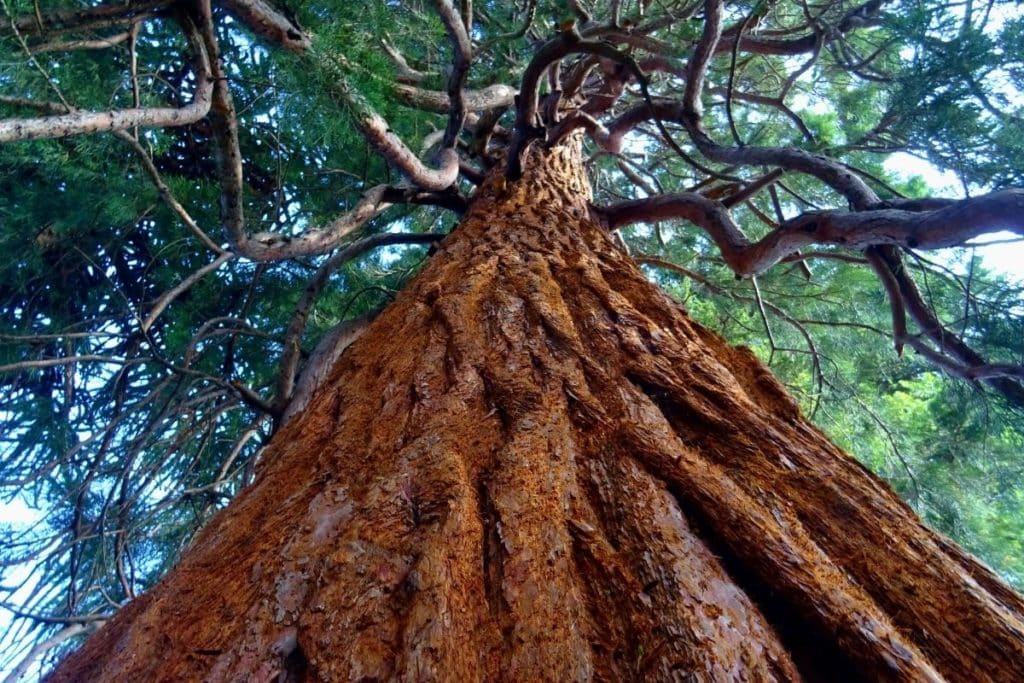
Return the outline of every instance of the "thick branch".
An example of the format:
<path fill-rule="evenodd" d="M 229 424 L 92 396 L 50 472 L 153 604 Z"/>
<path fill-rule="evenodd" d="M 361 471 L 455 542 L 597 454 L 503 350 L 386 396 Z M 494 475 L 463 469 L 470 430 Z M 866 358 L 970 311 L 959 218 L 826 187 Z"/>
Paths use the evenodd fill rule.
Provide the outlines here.
<path fill-rule="evenodd" d="M 415 69 L 411 67 L 403 55 L 386 40 L 381 39 L 381 45 L 385 52 L 391 59 L 395 65 L 397 72 L 395 77 L 401 83 L 408 83 L 413 84 L 422 82 L 428 78 L 429 74 Z"/>
<path fill-rule="evenodd" d="M 119 24 L 123 24 L 152 14 L 170 7 L 174 0 L 134 0 L 126 3 L 111 3 L 85 9 L 62 11 L 40 15 L 34 13 L 19 17 L 13 21 L 11 27 L 0 29 L 0 35 L 12 30 L 26 35 L 88 30 Z"/>
<path fill-rule="evenodd" d="M 566 56 L 578 53 L 597 55 L 627 66 L 641 80 L 643 75 L 635 61 L 608 42 L 582 38 L 574 25 L 539 48 L 524 72 L 520 89 L 515 129 L 509 148 L 507 177 L 515 181 L 521 174 L 521 157 L 528 144 L 543 135 L 543 129 L 538 126 L 539 92 L 541 80 L 550 67 Z M 586 119 L 580 119 L 581 125 L 586 123 Z"/>
<path fill-rule="evenodd" d="M 195 55 L 196 87 L 191 103 L 181 108 L 165 108 L 161 107 L 133 108 L 100 112 L 73 110 L 65 114 L 45 117 L 0 120 L 0 142 L 7 142 L 48 138 L 60 138 L 72 135 L 121 130 L 137 127 L 145 128 L 183 126 L 194 123 L 206 116 L 210 109 L 214 87 L 210 58 L 204 47 L 198 30 L 189 18 L 183 18 L 182 26 Z"/>
<path fill-rule="evenodd" d="M 387 122 L 351 84 L 343 74 L 339 74 L 334 90 L 351 110 L 356 126 L 371 145 L 395 167 L 421 188 L 428 190 L 444 190 L 457 180 L 459 169 L 458 155 L 453 148 L 442 149 L 438 156 L 439 168 L 433 169 L 423 164 L 401 139 L 391 131 Z M 261 0 L 224 0 L 237 19 L 264 38 L 295 52 L 308 53 L 311 44 L 307 35 L 295 24 Z M 233 114 L 220 131 L 222 151 L 229 156 L 221 164 L 223 178 L 230 183 L 223 200 L 232 204 L 222 208 L 226 215 L 233 218 L 229 227 L 236 240 L 241 236 L 242 224 L 238 219 L 241 215 L 240 159 L 233 158 L 238 149 L 237 142 L 237 126 Z M 207 42 L 214 41 L 211 34 Z"/>
<path fill-rule="evenodd" d="M 297 24 L 264 0 L 220 0 L 220 4 L 224 6 L 235 18 L 257 34 L 291 51 L 300 53 L 309 49 L 311 45 L 310 38 Z"/>
<path fill-rule="evenodd" d="M 787 222 L 757 242 L 752 244 L 729 214 L 724 204 L 694 193 L 679 193 L 617 203 L 600 209 L 612 229 L 634 222 L 650 222 L 674 218 L 687 220 L 703 228 L 715 242 L 727 264 L 739 275 L 749 276 L 761 273 L 800 249 L 812 245 L 834 245 L 861 250 L 877 244 L 932 249 L 956 246 L 985 233 L 1008 230 L 1024 235 L 1024 190 L 1012 189 L 963 200 L 937 210 L 918 212 L 887 208 L 854 212 L 834 211 L 809 213 Z"/>
<path fill-rule="evenodd" d="M 466 112 L 478 112 L 513 105 L 517 92 L 515 88 L 502 84 L 496 84 L 476 90 L 463 90 L 463 99 Z M 394 86 L 398 99 L 409 106 L 428 111 L 439 113 L 447 113 L 450 109 L 450 95 L 446 92 L 428 90 L 410 85 L 399 83 Z"/>
<path fill-rule="evenodd" d="M 383 200 L 387 186 L 379 185 L 368 190 L 352 210 L 337 218 L 324 228 L 316 230 L 308 230 L 295 237 L 280 233 L 259 233 L 243 238 L 238 246 L 245 257 L 258 261 L 271 261 L 302 256 L 312 256 L 325 253 L 336 247 L 343 238 L 388 209 L 392 204 Z"/>
<path fill-rule="evenodd" d="M 466 114 L 466 104 L 463 90 L 472 58 L 472 47 L 468 34 L 470 17 L 461 17 L 452 5 L 450 0 L 433 0 L 453 47 L 453 56 L 452 69 L 448 80 L 447 93 L 450 104 L 448 112 L 449 116 L 442 144 L 442 150 L 454 149 L 459 134 L 463 126 Z"/>
<path fill-rule="evenodd" d="M 434 169 L 425 165 L 390 128 L 387 122 L 373 109 L 369 103 L 348 81 L 345 77 L 340 76 L 335 86 L 335 90 L 350 108 L 356 126 L 371 145 L 389 162 L 413 182 L 424 189 L 431 190 L 445 190 L 457 180 L 459 169 L 459 160 L 457 152 L 452 148 L 442 149 L 438 155 L 439 168 Z"/>
<path fill-rule="evenodd" d="M 737 45 L 740 51 L 765 55 L 791 56 L 815 51 L 819 38 L 818 34 L 810 33 L 798 38 L 784 39 L 750 35 L 741 35 Z M 871 0 L 846 13 L 834 26 L 828 26 L 825 35 L 828 40 L 833 40 L 856 28 L 879 25 L 881 21 L 876 15 L 885 0 Z M 730 38 L 729 44 L 721 43 L 715 47 L 715 52 L 729 52 L 732 48 L 732 40 L 737 33 L 743 33 L 743 25 L 737 25 L 723 32 L 723 37 Z"/>
<path fill-rule="evenodd" d="M 695 48 L 687 69 L 686 87 L 681 105 L 674 118 L 684 126 L 697 148 L 708 158 L 723 163 L 748 165 L 755 164 L 770 165 L 803 172 L 818 178 L 844 196 L 854 208 L 865 208 L 878 201 L 877 195 L 857 176 L 840 164 L 830 159 L 794 148 L 748 147 L 731 147 L 719 144 L 712 139 L 703 128 L 701 99 L 708 66 L 721 37 L 723 9 L 721 0 L 704 0 L 705 20 L 704 31 Z"/>
<path fill-rule="evenodd" d="M 150 155 L 138 140 L 129 131 L 119 130 L 111 132 L 114 136 L 128 145 L 136 155 L 161 197 L 168 206 L 197 237 L 209 249 L 221 255 L 226 251 L 213 241 L 198 225 L 185 208 L 177 199 L 163 180 Z M 48 113 L 61 114 L 67 112 L 67 107 L 61 103 L 6 96 L 0 95 L 0 102 L 10 106 L 27 108 Z"/>
<path fill-rule="evenodd" d="M 221 188 L 221 214 L 232 249 L 239 255 L 257 261 L 271 261 L 326 253 L 337 246 L 340 240 L 384 211 L 402 195 L 385 186 L 378 186 L 370 189 L 351 211 L 336 219 L 324 229 L 308 231 L 297 237 L 276 233 L 262 233 L 251 236 L 246 236 L 242 197 L 243 179 L 237 120 L 230 92 L 226 85 L 226 76 L 219 61 L 216 39 L 211 30 L 205 30 L 203 36 L 212 61 L 212 67 L 217 85 L 213 95 L 214 105 L 210 117 L 216 141 L 218 175 Z M 369 128 L 379 135 L 383 146 L 389 145 L 400 155 L 411 156 L 419 166 L 412 166 L 413 172 L 422 169 L 424 178 L 430 177 L 430 173 L 388 129 L 386 123 L 366 105 L 363 112 Z M 448 150 L 449 156 L 454 157 L 452 180 L 437 189 L 443 189 L 451 185 L 458 173 L 458 160 L 454 150 Z M 349 104 L 365 103 L 360 96 L 349 88 L 354 99 Z M 384 198 L 385 192 L 389 193 L 389 201 Z"/>

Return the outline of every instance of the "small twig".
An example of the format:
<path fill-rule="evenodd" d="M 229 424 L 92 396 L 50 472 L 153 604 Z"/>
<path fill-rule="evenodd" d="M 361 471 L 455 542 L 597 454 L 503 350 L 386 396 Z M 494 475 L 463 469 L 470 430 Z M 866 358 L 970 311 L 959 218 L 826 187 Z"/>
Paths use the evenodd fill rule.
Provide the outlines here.
<path fill-rule="evenodd" d="M 768 339 L 770 347 L 769 357 L 767 365 L 771 366 L 777 346 L 775 340 L 774 336 L 765 311 L 765 305 L 756 276 L 750 278 L 754 293 L 758 311 Z"/>
<path fill-rule="evenodd" d="M 142 331 L 146 333 L 155 321 L 171 302 L 192 286 L 206 275 L 216 270 L 226 262 L 235 258 L 235 254 L 231 252 L 223 252 L 215 260 L 199 269 L 163 295 L 153 306 L 149 314 L 141 324 Z"/>

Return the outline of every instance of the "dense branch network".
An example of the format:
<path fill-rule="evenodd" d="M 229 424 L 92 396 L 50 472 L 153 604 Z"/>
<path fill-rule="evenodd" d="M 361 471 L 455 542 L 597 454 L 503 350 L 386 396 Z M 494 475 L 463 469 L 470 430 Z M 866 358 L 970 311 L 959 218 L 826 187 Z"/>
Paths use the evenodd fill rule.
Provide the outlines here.
<path fill-rule="evenodd" d="M 67 381 L 83 365 L 96 364 L 112 401 L 105 428 L 66 447 L 36 479 L 89 451 L 95 454 L 72 508 L 70 615 L 80 610 L 75 547 L 104 529 L 83 521 L 86 492 L 118 430 L 130 424 L 137 435 L 125 456 L 123 482 L 136 475 L 136 457 L 177 419 L 193 418 L 193 434 L 214 439 L 219 419 L 232 412 L 249 416 L 213 479 L 200 489 L 181 488 L 162 505 L 199 500 L 210 508 L 238 469 L 233 463 L 289 411 L 306 353 L 301 343 L 327 282 L 347 263 L 372 248 L 435 242 L 441 232 L 408 232 L 395 207 L 465 211 L 473 186 L 495 173 L 514 183 L 522 173 L 521 160 L 530 147 L 584 139 L 594 170 L 607 160 L 619 171 L 606 203 L 592 206 L 612 231 L 636 224 L 657 226 L 672 221 L 703 232 L 735 277 L 751 279 L 768 336 L 767 311 L 786 319 L 785 310 L 763 299 L 755 277 L 786 264 L 828 258 L 872 269 L 892 308 L 892 338 L 898 352 L 908 345 L 946 373 L 990 385 L 1017 406 L 1024 406 L 1024 366 L 984 357 L 969 346 L 966 322 L 959 333 L 937 313 L 921 283 L 934 270 L 906 264 L 918 251 L 959 246 L 988 233 L 1010 231 L 1024 237 L 1024 190 L 1006 187 L 962 199 L 909 199 L 897 196 L 876 175 L 843 162 L 843 153 L 871 147 L 896 152 L 898 114 L 885 111 L 860 140 L 826 146 L 795 102 L 805 79 L 819 67 L 870 83 L 891 81 L 894 40 L 870 41 L 887 19 L 885 1 L 804 3 L 787 15 L 768 2 L 735 9 L 722 2 L 569 2 L 570 15 L 548 23 L 537 0 L 510 4 L 512 25 L 495 16 L 492 4 L 431 0 L 408 10 L 417 21 L 440 27 L 447 42 L 436 49 L 443 59 L 403 54 L 402 42 L 380 35 L 375 48 L 391 69 L 386 76 L 347 54 L 345 46 L 325 44 L 279 4 L 267 0 L 141 1 L 9 16 L 1 32 L 38 87 L 29 94 L 0 88 L 0 103 L 11 115 L 0 121 L 0 143 L 109 132 L 136 164 L 202 257 L 189 274 L 158 292 L 125 293 L 133 323 L 106 327 L 105 334 L 65 330 L 36 343 L 39 352 L 0 366 L 0 373 L 55 372 L 50 381 Z M 249 118 L 235 100 L 244 87 L 231 61 L 245 50 L 283 52 L 314 74 L 331 100 L 345 110 L 361 142 L 402 177 L 371 183 L 363 173 L 334 215 L 288 222 L 268 221 L 251 209 L 253 194 L 273 195 L 280 215 L 299 202 L 281 180 L 246 156 L 246 138 L 267 122 Z M 238 294 L 244 315 L 213 317 L 191 335 L 183 358 L 170 358 L 164 317 L 195 288 L 229 268 L 246 268 L 248 283 Z M 76 104 L 51 72 L 66 57 L 123 50 L 127 85 L 109 96 L 109 106 Z M 281 335 L 265 335 L 248 318 L 268 270 L 286 263 L 306 284 Z M 177 71 L 163 64 L 153 66 L 153 82 L 172 82 L 164 103 L 142 103 L 139 29 L 175 25 L 184 48 Z M 253 388 L 234 378 L 237 344 L 265 337 L 279 361 L 272 383 Z M 396 104 L 430 118 L 432 128 L 413 142 L 364 89 L 384 86 Z M 210 182 L 219 196 L 219 225 L 205 225 L 181 194 L 182 178 Z M 204 348 L 215 336 L 231 339 L 221 374 L 202 364 Z M 164 372 L 141 396 L 128 396 L 134 366 L 159 366 Z M 193 156 L 177 161 L 148 139 L 146 129 L 161 129 Z M 133 594 L 129 556 L 119 550 L 112 561 L 128 595 Z M 759 124 L 771 120 L 791 131 L 759 144 Z M 103 618 L 121 603 L 108 599 L 86 617 Z M 144 407 L 160 403 L 156 419 L 135 424 Z M 72 637 L 86 628 L 78 621 L 53 637 Z M 247 30 L 246 39 L 225 46 L 227 34 Z M 796 186 L 814 188 L 814 200 L 804 197 Z M 138 227 L 150 220 L 148 211 L 132 223 Z"/>
<path fill-rule="evenodd" d="M 513 128 L 505 155 L 509 180 L 515 180 L 520 173 L 519 160 L 529 144 L 554 144 L 581 129 L 601 148 L 621 155 L 623 140 L 645 122 L 654 120 L 666 142 L 698 169 L 706 168 L 681 151 L 663 124 L 670 122 L 681 125 L 693 147 L 706 159 L 733 168 L 770 169 L 813 176 L 848 202 L 853 211 L 818 211 L 786 219 L 762 239 L 752 244 L 731 216 L 729 202 L 712 200 L 699 193 L 671 193 L 598 208 L 606 215 L 612 228 L 635 222 L 684 219 L 707 232 L 737 276 L 753 276 L 808 247 L 829 245 L 858 250 L 891 245 L 912 249 L 935 249 L 957 246 L 986 233 L 1008 230 L 1024 235 L 1024 200 L 1020 190 L 1008 190 L 954 203 L 912 201 L 883 203 L 864 177 L 834 158 L 792 147 L 729 146 L 715 141 L 705 128 L 703 98 L 710 64 L 724 52 L 768 55 L 819 55 L 823 43 L 834 42 L 855 29 L 879 25 L 882 2 L 875 0 L 844 10 L 830 26 L 824 12 L 808 21 L 808 32 L 799 37 L 761 37 L 750 31 L 750 15 L 726 29 L 724 2 L 709 0 L 701 8 L 646 20 L 628 28 L 613 17 L 609 23 L 566 21 L 553 39 L 540 43 L 519 81 Z M 361 130 L 387 160 L 425 190 L 444 190 L 454 184 L 458 160 L 450 156 L 467 110 L 464 85 L 474 49 L 450 2 L 437 1 L 437 9 L 452 43 L 453 62 L 446 93 L 429 94 L 406 87 L 405 102 L 437 111 L 447 102 L 449 117 L 439 172 L 425 169 L 406 145 L 393 137 L 387 124 L 363 102 L 342 77 L 337 85 L 344 98 L 353 105 Z M 929 346 L 922 339 L 955 336 L 936 321 L 915 316 L 923 334 L 915 337 L 914 347 L 945 369 L 968 378 L 1020 377 L 1020 367 L 987 363 L 978 356 L 951 355 L 947 343 Z M 693 43 L 685 70 L 671 58 L 678 48 L 653 38 L 659 25 L 694 15 L 701 15 L 703 30 Z M 631 54 L 642 52 L 651 75 L 664 70 L 682 82 L 683 96 L 677 100 L 651 97 L 649 78 Z M 508 103 L 503 84 L 491 84 L 492 99 L 474 93 L 474 109 L 497 108 Z M 886 288 L 896 312 L 920 296 L 912 279 L 902 289 Z M 788 79 L 776 99 L 746 97 L 786 111 L 805 135 L 808 130 L 783 102 L 794 81 Z M 272 11 L 263 22 L 250 22 L 250 28 L 269 40 L 277 40 L 267 29 Z M 642 100 L 613 115 L 633 86 Z M 502 152 L 476 148 L 485 165 L 492 165 Z M 737 188 L 745 201 L 770 187 L 771 182 L 752 189 Z M 892 249 L 891 270 L 901 271 L 901 255 Z M 546 77 L 549 91 L 541 104 L 540 87 Z M 734 97 L 731 69 L 726 98 Z M 401 65 L 405 61 L 393 48 L 388 51 Z"/>

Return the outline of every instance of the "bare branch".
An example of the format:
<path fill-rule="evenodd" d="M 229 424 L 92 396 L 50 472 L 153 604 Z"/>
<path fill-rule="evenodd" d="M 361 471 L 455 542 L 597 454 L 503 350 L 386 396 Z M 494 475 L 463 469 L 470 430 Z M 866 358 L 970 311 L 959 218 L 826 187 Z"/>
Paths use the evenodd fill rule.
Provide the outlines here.
<path fill-rule="evenodd" d="M 344 74 L 339 74 L 334 90 L 351 110 L 356 126 L 371 145 L 414 183 L 427 190 L 444 190 L 457 180 L 459 169 L 458 155 L 453 148 L 442 149 L 438 156 L 439 169 L 432 169 L 423 164 L 398 136 L 393 133 L 388 124 L 350 83 Z M 299 27 L 261 0 L 223 0 L 239 20 L 258 34 L 274 43 L 296 52 L 308 53 L 311 43 Z M 237 154 L 237 128 L 232 107 L 228 118 L 218 124 L 220 141 L 222 185 L 227 189 L 222 197 L 222 211 L 227 218 L 229 232 L 237 243 L 241 240 L 244 222 L 241 218 L 241 177 L 240 158 L 235 158 Z M 215 38 L 208 33 L 207 44 L 215 44 Z M 344 66 L 344 58 L 338 58 L 338 63 Z M 222 98 L 229 104 L 229 93 Z"/>
<path fill-rule="evenodd" d="M 335 220 L 325 230 L 311 231 L 297 238 L 283 234 L 263 233 L 247 237 L 242 202 L 242 188 L 243 178 L 238 136 L 238 125 L 233 103 L 220 60 L 216 39 L 207 20 L 202 38 L 211 57 L 211 67 L 216 78 L 216 87 L 213 94 L 214 104 L 210 116 L 216 142 L 218 175 L 221 188 L 221 209 L 222 219 L 232 248 L 237 254 L 256 261 L 267 261 L 326 253 L 337 245 L 339 240 L 388 208 L 390 204 L 382 202 L 385 186 L 372 187 L 351 211 Z M 412 156 L 411 151 L 386 129 L 386 124 L 366 105 L 372 124 L 385 129 L 383 137 L 388 142 L 392 137 L 404 152 Z M 458 173 L 458 158 L 453 149 L 449 151 L 454 160 L 453 182 Z M 209 8 L 207 4 L 205 17 L 209 18 Z"/>
<path fill-rule="evenodd" d="M 1024 407 L 1024 366 L 989 363 L 958 336 L 946 328 L 923 298 L 905 266 L 898 250 L 890 245 L 872 248 L 868 253 L 873 268 L 880 276 L 893 309 L 894 337 L 898 350 L 904 342 L 936 365 L 954 376 L 971 380 L 982 379 L 1017 407 Z M 905 319 L 907 312 L 921 330 L 921 336 L 907 334 Z M 926 339 L 935 344 L 934 349 Z"/>
<path fill-rule="evenodd" d="M 761 191 L 768 188 L 784 175 L 784 171 L 777 169 L 754 180 L 735 193 L 727 197 L 722 200 L 723 205 L 727 208 L 748 200 Z"/>
<path fill-rule="evenodd" d="M 215 260 L 196 271 L 166 293 L 155 303 L 146 319 L 141 324 L 142 331 L 147 332 L 154 322 L 170 303 L 206 275 L 216 270 L 226 262 L 235 258 L 235 254 L 227 251 L 218 256 Z"/>
<path fill-rule="evenodd" d="M 767 38 L 753 35 L 745 35 L 739 40 L 738 47 L 741 51 L 765 55 L 791 56 L 814 51 L 819 38 L 817 33 L 811 33 L 798 38 L 788 39 Z M 833 26 L 828 27 L 826 34 L 832 39 L 857 28 L 878 25 L 881 20 L 875 16 L 886 0 L 871 0 L 849 11 Z M 742 33 L 743 25 L 731 27 L 723 33 L 723 37 L 731 38 L 737 33 Z M 729 44 L 719 44 L 714 47 L 715 52 L 726 52 L 732 49 Z"/>
<path fill-rule="evenodd" d="M 463 15 L 459 15 L 449 0 L 433 0 L 453 47 L 453 56 L 452 69 L 448 79 L 447 92 L 450 105 L 448 111 L 449 117 L 442 144 L 442 150 L 454 149 L 459 133 L 462 128 L 466 114 L 466 105 L 463 91 L 472 57 L 472 47 L 468 32 L 471 21 L 471 5 L 465 0 L 462 5 Z"/>
<path fill-rule="evenodd" d="M 459 169 L 458 153 L 451 147 L 442 149 L 438 155 L 439 168 L 435 169 L 430 168 L 421 161 L 390 128 L 387 122 L 372 107 L 369 103 L 348 81 L 344 76 L 340 76 L 334 87 L 350 109 L 356 126 L 367 140 L 387 161 L 398 169 L 414 183 L 426 190 L 445 190 L 457 180 Z"/>
<path fill-rule="evenodd" d="M 12 29 L 28 35 L 35 34 L 48 34 L 72 31 L 92 30 L 118 24 L 126 24 L 152 15 L 171 6 L 175 0 L 134 0 L 127 3 L 113 3 L 81 9 L 55 12 L 43 15 L 34 14 L 17 18 L 13 23 Z M 0 29 L 0 34 L 7 32 Z"/>
<path fill-rule="evenodd" d="M 311 229 L 297 236 L 291 236 L 281 233 L 259 233 L 243 237 L 236 247 L 240 253 L 255 261 L 270 261 L 296 257 L 317 255 L 325 253 L 336 247 L 342 239 L 363 225 L 368 221 L 386 211 L 392 204 L 384 200 L 384 196 L 389 186 L 379 185 L 368 190 L 352 210 L 337 218 L 323 229 Z"/>
<path fill-rule="evenodd" d="M 959 201 L 944 208 L 928 212 L 882 209 L 848 212 L 831 211 L 807 213 L 789 221 L 757 242 L 752 244 L 722 204 L 695 193 L 680 193 L 622 202 L 599 209 L 612 229 L 634 222 L 648 222 L 673 218 L 685 219 L 701 227 L 712 237 L 726 262 L 738 275 L 758 275 L 801 248 L 817 244 L 862 249 L 875 245 L 891 245 L 930 249 L 956 246 L 985 233 L 1008 229 L 1024 235 L 1024 190 L 1010 189 Z"/>
<path fill-rule="evenodd" d="M 506 174 L 509 179 L 516 180 L 521 174 L 521 156 L 531 142 L 544 135 L 544 129 L 538 125 L 539 91 L 541 80 L 551 66 L 570 54 L 579 53 L 597 55 L 624 65 L 644 84 L 643 74 L 634 60 L 607 41 L 584 39 L 573 24 L 539 48 L 524 72 L 519 96 L 515 129 L 508 151 L 508 166 Z M 581 124 L 586 120 L 580 118 Z"/>
<path fill-rule="evenodd" d="M 516 89 L 510 86 L 502 84 L 494 84 L 478 90 L 463 90 L 464 107 L 466 112 L 478 112 L 513 105 L 517 93 Z M 399 83 L 394 85 L 395 93 L 404 104 L 420 109 L 440 113 L 447 113 L 450 109 L 450 98 L 449 93 L 440 91 L 428 90 L 406 84 Z"/>
<path fill-rule="evenodd" d="M 113 131 L 114 136 L 130 146 L 137 156 L 161 197 L 168 206 L 197 237 L 207 248 L 218 254 L 222 254 L 226 251 L 216 243 L 201 229 L 181 203 L 174 196 L 169 188 L 163 180 L 150 155 L 142 146 L 137 139 L 126 131 Z"/>
<path fill-rule="evenodd" d="M 750 277 L 750 279 L 758 312 L 764 327 L 770 350 L 768 364 L 771 365 L 777 348 L 777 344 L 765 311 L 765 303 L 756 276 Z"/>
<path fill-rule="evenodd" d="M 794 123 L 810 144 L 815 142 L 814 136 L 801 117 L 785 104 L 781 98 L 776 98 L 750 93 L 726 90 L 726 88 L 712 87 L 707 90 L 712 94 L 726 96 L 738 101 L 768 106 L 776 109 L 781 112 Z"/>
<path fill-rule="evenodd" d="M 6 603 L 0 604 L 0 608 L 7 610 L 17 617 L 45 624 L 66 624 L 100 622 L 106 621 L 114 615 L 110 613 L 96 613 L 76 615 L 58 616 L 35 614 L 18 609 Z"/>
<path fill-rule="evenodd" d="M 44 368 L 84 362 L 90 362 L 119 365 L 128 365 L 143 362 L 145 360 L 93 354 L 84 354 L 72 356 L 23 361 L 4 365 L 0 365 L 0 374 L 22 371 L 23 370 Z"/>
<path fill-rule="evenodd" d="M 22 119 L 9 119 L 0 121 L 0 142 L 66 137 L 72 135 L 121 130 L 136 127 L 168 127 L 188 125 L 202 119 L 209 112 L 214 88 L 209 57 L 203 46 L 198 30 L 188 17 L 182 19 L 182 27 L 195 54 L 196 76 L 196 87 L 191 103 L 181 108 L 133 108 L 103 112 L 94 112 L 73 110 L 65 114 L 46 117 Z"/>
<path fill-rule="evenodd" d="M 197 237 L 207 248 L 217 254 L 222 254 L 226 252 L 200 228 L 185 208 L 176 198 L 163 180 L 151 157 L 139 140 L 126 130 L 111 131 L 115 137 L 128 145 L 136 155 L 163 200 L 167 205 Z M 60 103 L 5 96 L 0 95 L 0 103 L 54 113 L 66 112 L 67 108 Z"/>
<path fill-rule="evenodd" d="M 229 242 L 238 254 L 249 256 L 244 250 L 245 236 L 245 219 L 242 201 L 243 189 L 243 175 L 236 114 L 226 75 L 221 64 L 218 44 L 213 28 L 212 13 L 209 0 L 201 0 L 200 7 L 203 18 L 202 38 L 209 57 L 215 84 L 209 119 L 213 133 L 216 171 L 220 188 L 220 208 L 221 220 L 227 234 Z"/>
<path fill-rule="evenodd" d="M 397 68 L 396 79 L 399 83 L 407 83 L 412 84 L 419 83 L 429 78 L 429 74 L 415 69 L 410 66 L 404 56 L 386 40 L 381 39 L 381 45 L 385 52 L 391 59 Z"/>
<path fill-rule="evenodd" d="M 130 32 L 126 31 L 102 38 L 89 40 L 87 39 L 63 41 L 54 41 L 33 45 L 30 49 L 31 53 L 38 54 L 52 52 L 63 52 L 85 50 L 98 50 L 113 47 L 124 42 L 129 38 Z"/>
<path fill-rule="evenodd" d="M 291 51 L 301 53 L 312 47 L 310 39 L 301 27 L 264 0 L 219 0 L 221 4 L 240 22 L 259 35 Z"/>
<path fill-rule="evenodd" d="M 803 172 L 818 178 L 848 199 L 854 208 L 865 208 L 878 201 L 877 195 L 858 177 L 842 165 L 828 158 L 792 148 L 750 147 L 729 147 L 716 143 L 703 128 L 701 96 L 708 66 L 721 37 L 723 9 L 721 0 L 704 0 L 705 22 L 703 34 L 694 49 L 687 71 L 686 85 L 682 104 L 675 114 L 675 120 L 683 124 L 697 148 L 709 159 L 729 164 L 763 164 Z"/>
<path fill-rule="evenodd" d="M 533 24 L 536 14 L 537 4 L 537 0 L 527 0 L 527 5 L 523 24 L 516 30 L 496 36 L 485 43 L 481 49 L 485 49 L 502 42 L 520 38 L 526 34 Z M 576 8 L 578 9 L 578 3 L 573 3 Z"/>

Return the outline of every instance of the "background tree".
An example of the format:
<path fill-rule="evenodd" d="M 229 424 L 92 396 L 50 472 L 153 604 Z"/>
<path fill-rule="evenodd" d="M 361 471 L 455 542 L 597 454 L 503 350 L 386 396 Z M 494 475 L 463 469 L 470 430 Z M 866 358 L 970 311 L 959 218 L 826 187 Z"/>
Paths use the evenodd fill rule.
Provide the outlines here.
<path fill-rule="evenodd" d="M 378 308 L 390 301 L 470 203 L 473 189 L 489 174 L 516 182 L 529 149 L 555 148 L 582 133 L 595 206 L 647 274 L 683 302 L 694 318 L 755 349 L 827 431 L 881 474 L 931 523 L 988 559 L 1009 581 L 1024 581 L 1019 445 L 1022 386 L 1019 289 L 967 254 L 921 253 L 964 244 L 987 232 L 1022 230 L 1021 22 L 1006 4 L 622 2 L 368 2 L 358 7 L 326 0 L 277 6 L 258 0 L 29 3 L 5 0 L 3 85 L 0 159 L 5 166 L 0 384 L 4 393 L 2 482 L 7 496 L 41 512 L 37 523 L 5 528 L 9 661 L 29 663 L 98 625 L 164 574 L 206 521 L 257 475 L 261 449 L 288 418 L 302 412 L 316 379 Z M 956 173 L 969 200 L 933 198 L 920 181 L 893 179 L 883 162 L 894 152 L 913 153 Z"/>

